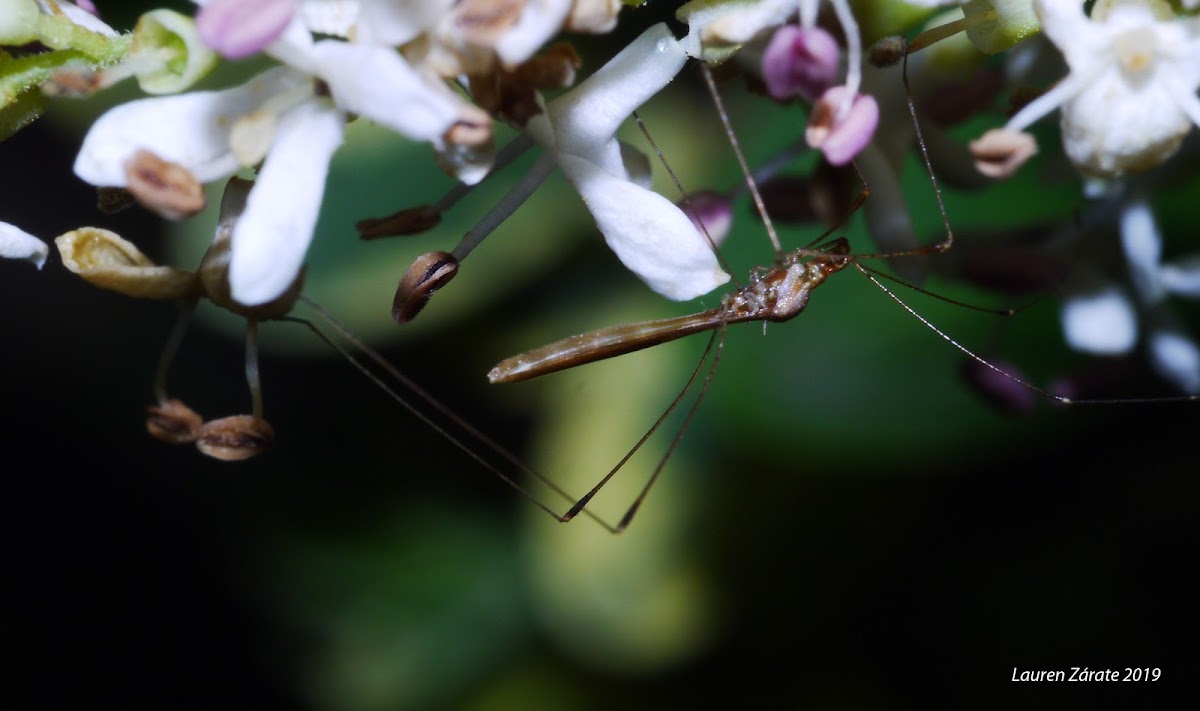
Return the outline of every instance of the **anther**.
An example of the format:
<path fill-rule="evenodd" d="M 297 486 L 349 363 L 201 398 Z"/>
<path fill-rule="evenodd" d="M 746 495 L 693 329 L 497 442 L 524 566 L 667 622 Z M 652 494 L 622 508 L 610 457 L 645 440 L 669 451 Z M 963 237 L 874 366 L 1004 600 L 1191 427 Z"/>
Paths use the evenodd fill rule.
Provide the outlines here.
<path fill-rule="evenodd" d="M 196 441 L 203 423 L 202 417 L 178 399 L 170 399 L 148 408 L 149 415 L 146 422 L 147 431 L 152 437 L 170 444 L 184 444 Z"/>
<path fill-rule="evenodd" d="M 969 144 L 970 151 L 976 161 L 976 168 L 982 174 L 995 179 L 1009 178 L 1021 166 L 1037 153 L 1037 144 L 1032 135 L 1011 129 L 1001 128 L 987 131 L 984 135 Z"/>
<path fill-rule="evenodd" d="M 386 217 L 363 219 L 356 223 L 356 228 L 362 240 L 370 240 L 393 236 L 404 236 L 422 233 L 438 225 L 441 220 L 441 212 L 434 205 L 421 205 L 400 210 Z"/>
<path fill-rule="evenodd" d="M 272 448 L 275 438 L 273 430 L 266 420 L 248 415 L 236 415 L 204 423 L 199 429 L 196 445 L 200 452 L 210 457 L 224 461 L 241 461 L 255 456 Z"/>
<path fill-rule="evenodd" d="M 441 251 L 433 251 L 418 257 L 409 268 L 400 281 L 393 301 L 392 316 L 399 324 L 407 323 L 421 311 L 435 292 L 451 280 L 458 273 L 459 261 L 452 254 Z"/>
<path fill-rule="evenodd" d="M 177 220 L 194 215 L 205 207 L 205 197 L 202 184 L 183 166 L 166 160 L 143 148 L 137 151 L 125 165 L 127 188 L 144 207 L 167 219 Z"/>
<path fill-rule="evenodd" d="M 900 62 L 908 52 L 908 41 L 903 35 L 894 35 L 882 38 L 869 47 L 867 51 L 867 59 L 869 63 L 876 67 L 882 68 L 892 66 Z"/>

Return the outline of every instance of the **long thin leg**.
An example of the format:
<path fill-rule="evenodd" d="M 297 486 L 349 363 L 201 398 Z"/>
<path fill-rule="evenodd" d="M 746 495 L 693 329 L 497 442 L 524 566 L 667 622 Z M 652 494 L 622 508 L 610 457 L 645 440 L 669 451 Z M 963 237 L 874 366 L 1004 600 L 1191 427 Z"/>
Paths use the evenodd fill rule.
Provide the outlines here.
<path fill-rule="evenodd" d="M 391 380 L 411 393 L 468 437 L 503 459 L 523 474 L 539 481 L 564 500 L 573 502 L 577 499 L 549 479 L 531 468 L 509 451 L 463 418 L 418 385 L 401 371 L 364 343 L 328 312 L 310 299 L 303 296 L 301 298 L 344 338 L 386 373 Z M 310 321 L 289 316 L 286 320 L 303 324 L 338 352 L 352 365 L 396 402 L 487 470 L 498 477 L 525 498 L 560 522 L 570 520 L 555 511 L 480 453 L 476 449 L 415 405 L 337 342 L 327 336 Z M 584 514 L 610 532 L 617 533 L 616 527 L 586 509 Z"/>
<path fill-rule="evenodd" d="M 597 484 L 571 508 L 563 518 L 568 521 L 584 509 L 591 500 L 613 477 L 661 426 L 669 415 L 675 411 L 695 382 L 715 344 L 718 357 L 710 368 L 701 392 L 690 408 L 684 422 L 673 439 L 672 443 L 638 496 L 616 527 L 613 532 L 618 533 L 625 529 L 648 493 L 683 436 L 700 402 L 706 393 L 714 372 L 720 351 L 723 347 L 726 326 L 714 330 L 705 350 L 687 382 L 663 413 L 639 440 Z"/>

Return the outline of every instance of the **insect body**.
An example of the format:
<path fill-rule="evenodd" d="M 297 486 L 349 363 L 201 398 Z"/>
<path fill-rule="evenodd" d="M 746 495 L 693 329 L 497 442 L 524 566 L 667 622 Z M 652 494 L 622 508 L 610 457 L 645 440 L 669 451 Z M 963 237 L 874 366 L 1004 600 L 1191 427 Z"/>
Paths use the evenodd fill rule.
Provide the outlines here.
<path fill-rule="evenodd" d="M 725 296 L 719 307 L 689 315 L 610 327 L 567 338 L 504 360 L 487 374 L 491 383 L 515 382 L 631 352 L 700 332 L 724 328 L 730 324 L 751 321 L 787 321 L 801 313 L 807 304 L 810 293 L 830 275 L 843 269 L 850 261 L 848 243 L 845 238 L 836 238 L 814 249 L 806 248 L 787 253 L 773 268 L 753 273 L 749 284 Z"/>

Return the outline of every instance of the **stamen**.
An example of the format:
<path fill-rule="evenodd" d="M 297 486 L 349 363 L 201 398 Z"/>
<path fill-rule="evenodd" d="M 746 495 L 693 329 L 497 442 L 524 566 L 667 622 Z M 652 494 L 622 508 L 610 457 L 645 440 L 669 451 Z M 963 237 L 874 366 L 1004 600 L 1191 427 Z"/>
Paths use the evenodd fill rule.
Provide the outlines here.
<path fill-rule="evenodd" d="M 523 177 L 480 222 L 467 233 L 451 253 L 460 262 L 493 231 L 521 206 L 557 167 L 557 162 L 550 153 L 544 153 Z"/>
<path fill-rule="evenodd" d="M 154 384 L 154 392 L 155 400 L 161 405 L 167 404 L 169 398 L 167 394 L 166 381 L 168 370 L 181 345 L 198 302 L 194 299 L 179 302 L 180 312 L 164 346 L 155 375 Z"/>
<path fill-rule="evenodd" d="M 125 175 L 128 189 L 144 207 L 169 220 L 177 220 L 194 215 L 204 209 L 206 202 L 203 187 L 186 167 L 164 159 L 145 149 L 140 149 L 125 164 Z"/>
<path fill-rule="evenodd" d="M 253 319 L 248 319 L 245 354 L 245 370 L 252 400 L 252 414 L 255 419 L 261 419 L 263 415 L 263 402 L 258 357 L 258 332 L 257 321 Z"/>

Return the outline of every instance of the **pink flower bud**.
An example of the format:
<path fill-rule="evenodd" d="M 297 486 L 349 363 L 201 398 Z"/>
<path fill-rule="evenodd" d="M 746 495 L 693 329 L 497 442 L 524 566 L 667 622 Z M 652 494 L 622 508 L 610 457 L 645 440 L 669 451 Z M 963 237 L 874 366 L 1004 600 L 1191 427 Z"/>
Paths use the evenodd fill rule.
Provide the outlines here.
<path fill-rule="evenodd" d="M 277 39 L 287 27 L 298 8 L 299 0 L 212 0 L 198 10 L 196 17 L 196 26 L 202 42 L 224 57 L 230 59 L 244 58 L 260 52 Z"/>
<path fill-rule="evenodd" d="M 878 124 L 879 108 L 874 98 L 868 95 L 860 94 L 855 95 L 844 115 L 838 116 L 848 90 L 845 86 L 836 86 L 827 90 L 814 105 L 806 132 L 806 140 L 811 147 L 820 149 L 828 162 L 833 165 L 843 165 L 854 159 L 869 143 Z"/>
<path fill-rule="evenodd" d="M 778 100 L 786 100 L 799 96 L 809 101 L 816 99 L 834 84 L 838 74 L 840 50 L 834 38 L 826 31 L 818 27 L 804 28 L 786 24 L 777 30 L 767 45 L 762 60 L 762 76 L 770 96 Z"/>

